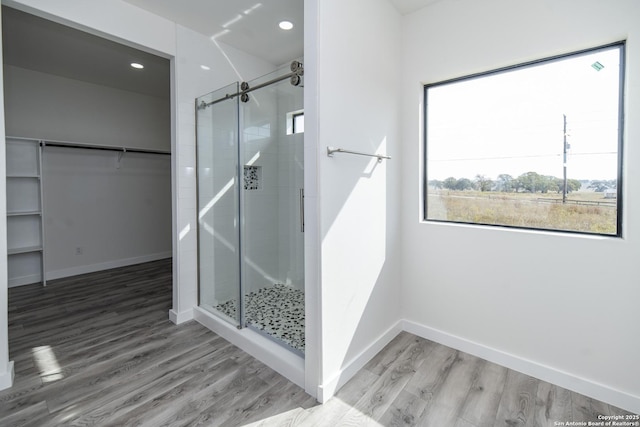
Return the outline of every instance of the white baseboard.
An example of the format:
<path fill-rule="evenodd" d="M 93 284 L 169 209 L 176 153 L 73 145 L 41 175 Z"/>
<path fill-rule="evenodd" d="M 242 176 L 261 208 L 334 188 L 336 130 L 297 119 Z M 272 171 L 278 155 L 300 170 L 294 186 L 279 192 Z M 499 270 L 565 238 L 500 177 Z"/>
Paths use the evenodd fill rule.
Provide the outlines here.
<path fill-rule="evenodd" d="M 533 361 L 496 349 L 429 327 L 411 321 L 403 320 L 403 330 L 418 336 L 470 354 L 536 378 L 613 405 L 634 413 L 640 413 L 640 396 L 635 396 L 609 387 Z"/>
<path fill-rule="evenodd" d="M 9 361 L 6 371 L 0 374 L 0 390 L 3 390 L 9 388 L 13 385 L 14 375 L 15 375 L 14 370 L 14 361 Z"/>
<path fill-rule="evenodd" d="M 172 257 L 172 251 L 164 252 L 152 254 L 129 258 L 108 261 L 94 264 L 78 266 L 51 271 L 47 271 L 45 276 L 47 280 L 53 280 L 66 277 L 70 277 L 78 275 L 100 271 L 132 265 L 164 259 Z"/>
<path fill-rule="evenodd" d="M 193 309 L 185 310 L 187 311 L 178 312 L 172 309 L 169 312 L 169 318 L 171 322 L 177 325 L 181 324 L 194 319 L 194 314 Z"/>
<path fill-rule="evenodd" d="M 391 341 L 402 331 L 402 321 L 399 321 L 381 335 L 361 352 L 350 360 L 326 382 L 318 386 L 317 399 L 321 404 L 328 400 L 346 383 Z"/>
<path fill-rule="evenodd" d="M 35 275 L 30 275 L 18 277 L 9 278 L 7 283 L 9 288 L 32 284 L 41 282 L 41 274 L 33 274 Z"/>
<path fill-rule="evenodd" d="M 300 387 L 304 388 L 305 380 L 305 372 L 304 359 L 267 338 L 248 328 L 239 329 L 225 321 L 218 318 L 200 307 L 194 307 L 194 319 L 203 325 L 276 371 Z"/>

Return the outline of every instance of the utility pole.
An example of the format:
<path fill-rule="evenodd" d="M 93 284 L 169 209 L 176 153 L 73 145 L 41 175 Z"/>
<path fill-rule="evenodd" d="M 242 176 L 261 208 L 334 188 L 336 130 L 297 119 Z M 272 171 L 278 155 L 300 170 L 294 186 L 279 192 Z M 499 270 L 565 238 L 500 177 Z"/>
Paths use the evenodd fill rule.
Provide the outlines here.
<path fill-rule="evenodd" d="M 566 114 L 563 114 L 563 136 L 564 134 L 563 143 L 563 190 L 562 203 L 564 204 L 566 203 L 567 189 L 567 151 L 568 147 L 567 138 L 567 121 Z"/>

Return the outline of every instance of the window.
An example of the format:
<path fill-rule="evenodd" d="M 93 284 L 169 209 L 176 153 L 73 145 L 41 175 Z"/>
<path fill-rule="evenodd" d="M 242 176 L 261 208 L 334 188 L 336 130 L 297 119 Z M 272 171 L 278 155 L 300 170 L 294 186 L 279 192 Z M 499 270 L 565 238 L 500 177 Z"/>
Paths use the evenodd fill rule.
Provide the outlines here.
<path fill-rule="evenodd" d="M 300 133 L 304 133 L 304 110 L 299 110 L 287 113 L 287 135 L 295 134 Z"/>
<path fill-rule="evenodd" d="M 302 111 L 301 113 L 295 114 L 293 116 L 293 133 L 304 133 L 304 114 Z"/>
<path fill-rule="evenodd" d="M 623 95 L 624 43 L 617 44 L 425 86 L 425 145 L 424 198 L 425 220 L 621 236 L 622 99 Z"/>

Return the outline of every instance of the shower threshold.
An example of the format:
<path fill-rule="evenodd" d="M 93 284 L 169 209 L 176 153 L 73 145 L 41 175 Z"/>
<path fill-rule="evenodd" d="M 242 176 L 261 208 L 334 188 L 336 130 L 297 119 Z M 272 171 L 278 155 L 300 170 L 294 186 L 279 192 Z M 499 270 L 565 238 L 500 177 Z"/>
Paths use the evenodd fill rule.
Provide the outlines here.
<path fill-rule="evenodd" d="M 245 295 L 245 318 L 246 324 L 256 330 L 285 344 L 303 356 L 305 348 L 305 325 L 304 292 L 283 284 L 275 284 L 249 293 Z M 215 306 L 216 310 L 231 318 L 237 318 L 237 299 L 232 299 Z"/>

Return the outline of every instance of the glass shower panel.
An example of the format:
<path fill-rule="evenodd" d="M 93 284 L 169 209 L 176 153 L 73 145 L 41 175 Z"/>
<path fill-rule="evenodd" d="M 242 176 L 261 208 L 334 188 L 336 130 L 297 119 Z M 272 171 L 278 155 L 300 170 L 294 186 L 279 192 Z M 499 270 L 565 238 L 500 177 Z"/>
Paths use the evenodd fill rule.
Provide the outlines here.
<path fill-rule="evenodd" d="M 196 99 L 197 127 L 198 236 L 199 288 L 200 306 L 219 315 L 236 326 L 240 325 L 241 307 L 238 301 L 240 294 L 240 244 L 238 152 L 238 97 L 216 102 L 227 94 L 236 93 L 239 87 L 236 83 Z"/>
<path fill-rule="evenodd" d="M 303 232 L 303 133 L 293 133 L 293 120 L 303 112 L 303 86 L 293 86 L 288 79 L 249 92 L 249 101 L 240 103 L 241 131 L 240 160 L 243 178 L 241 196 L 243 257 L 241 266 L 243 279 L 244 323 L 300 353 L 304 353 L 304 273 Z M 288 70 L 279 70 L 248 83 L 251 88 L 287 73 Z"/>

